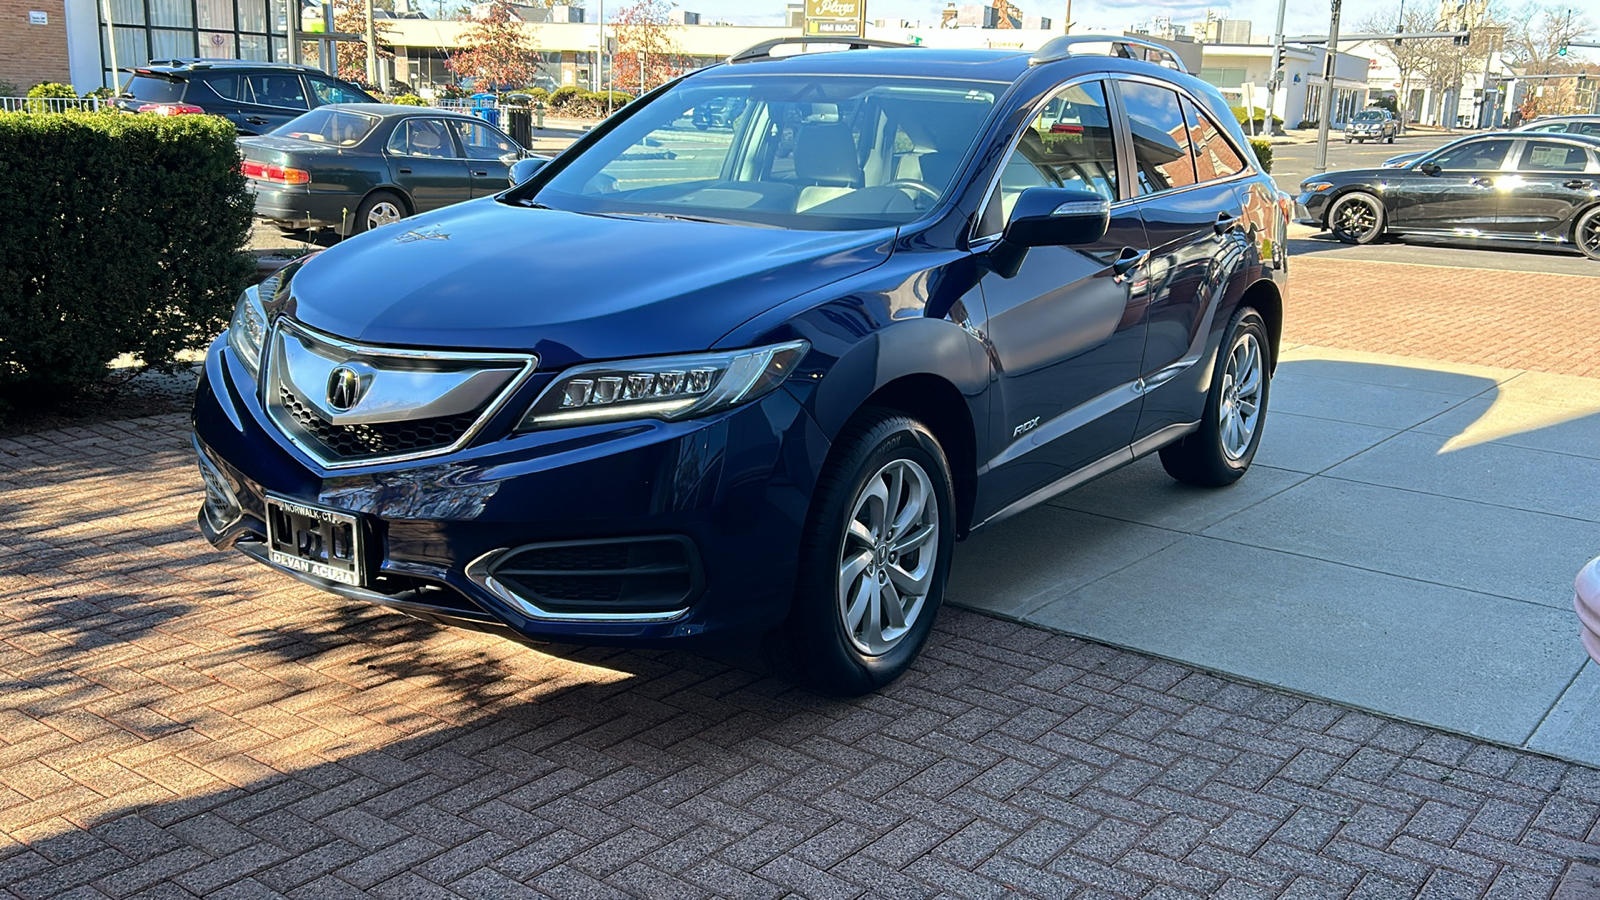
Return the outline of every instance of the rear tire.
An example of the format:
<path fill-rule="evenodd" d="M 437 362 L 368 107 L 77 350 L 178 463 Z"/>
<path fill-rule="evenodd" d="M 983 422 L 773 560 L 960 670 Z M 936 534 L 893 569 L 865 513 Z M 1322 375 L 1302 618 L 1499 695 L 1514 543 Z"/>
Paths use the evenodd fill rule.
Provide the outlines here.
<path fill-rule="evenodd" d="M 1574 242 L 1578 249 L 1591 259 L 1600 261 L 1600 206 L 1594 206 L 1580 215 L 1574 227 Z"/>
<path fill-rule="evenodd" d="M 1339 197 L 1329 209 L 1326 220 L 1328 229 L 1340 242 L 1362 245 L 1374 243 L 1383 235 L 1385 224 L 1385 212 L 1383 204 L 1376 196 L 1363 192 L 1352 192 Z"/>
<path fill-rule="evenodd" d="M 358 209 L 351 226 L 351 236 L 379 227 L 397 222 L 408 216 L 407 208 L 403 199 L 398 195 L 390 191 L 376 191 L 365 199 Z"/>
<path fill-rule="evenodd" d="M 1200 426 L 1195 432 L 1160 450 L 1160 458 L 1166 472 L 1177 481 L 1197 486 L 1218 487 L 1234 484 L 1251 465 L 1261 440 L 1269 396 L 1272 351 L 1261 315 L 1251 307 L 1241 307 L 1235 313 L 1219 348 Z"/>
<path fill-rule="evenodd" d="M 889 684 L 913 662 L 926 642 L 943 597 L 953 548 L 955 528 L 952 481 L 946 456 L 933 434 L 921 422 L 894 411 L 868 408 L 843 430 L 818 483 L 801 540 L 797 585 L 790 616 L 781 633 L 791 671 L 819 692 L 837 696 L 859 696 Z"/>

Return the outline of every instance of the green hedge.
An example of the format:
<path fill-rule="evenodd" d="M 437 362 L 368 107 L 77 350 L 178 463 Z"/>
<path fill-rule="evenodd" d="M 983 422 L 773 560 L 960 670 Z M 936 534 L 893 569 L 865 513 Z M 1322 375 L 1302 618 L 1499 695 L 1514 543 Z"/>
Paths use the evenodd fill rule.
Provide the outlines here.
<path fill-rule="evenodd" d="M 108 363 L 123 353 L 136 354 L 152 367 L 171 367 L 177 351 L 201 347 L 225 325 L 231 307 L 253 272 L 253 260 L 243 251 L 254 210 L 241 172 L 233 124 L 213 115 L 169 117 L 73 113 L 37 115 L 0 113 L 0 208 L 7 211 L 5 228 L 0 229 L 0 400 L 67 392 L 105 379 Z"/>
<path fill-rule="evenodd" d="M 1251 138 L 1250 145 L 1263 171 L 1270 174 L 1272 166 L 1273 154 L 1272 144 L 1268 140 Z"/>

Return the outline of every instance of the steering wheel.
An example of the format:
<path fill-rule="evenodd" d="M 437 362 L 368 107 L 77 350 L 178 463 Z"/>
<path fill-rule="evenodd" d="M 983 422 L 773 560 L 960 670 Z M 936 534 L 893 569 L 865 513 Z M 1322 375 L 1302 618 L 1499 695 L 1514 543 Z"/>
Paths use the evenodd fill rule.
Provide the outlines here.
<path fill-rule="evenodd" d="M 888 187 L 898 187 L 907 188 L 924 194 L 934 201 L 940 200 L 941 195 L 939 191 L 926 183 L 915 179 L 896 179 L 882 185 Z"/>

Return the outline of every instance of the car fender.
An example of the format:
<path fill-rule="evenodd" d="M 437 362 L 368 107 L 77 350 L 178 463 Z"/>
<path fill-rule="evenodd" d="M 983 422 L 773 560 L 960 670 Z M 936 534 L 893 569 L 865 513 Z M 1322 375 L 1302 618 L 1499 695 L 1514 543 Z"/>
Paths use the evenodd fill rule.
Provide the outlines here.
<path fill-rule="evenodd" d="M 353 233 L 355 217 L 361 205 L 365 203 L 368 198 L 380 191 L 386 191 L 398 195 L 406 207 L 407 217 L 416 215 L 416 208 L 414 200 L 406 190 L 397 184 L 390 182 L 384 182 L 368 189 L 348 208 L 344 210 L 344 217 L 338 232 L 343 236 L 348 236 Z"/>

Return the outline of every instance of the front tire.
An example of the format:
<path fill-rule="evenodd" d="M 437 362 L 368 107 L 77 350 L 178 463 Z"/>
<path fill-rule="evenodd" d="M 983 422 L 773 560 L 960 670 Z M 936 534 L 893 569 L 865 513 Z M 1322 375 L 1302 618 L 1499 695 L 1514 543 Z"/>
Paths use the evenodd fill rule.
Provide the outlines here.
<path fill-rule="evenodd" d="M 783 633 L 793 671 L 818 692 L 839 696 L 862 695 L 887 685 L 904 672 L 925 645 L 943 596 L 953 549 L 955 527 L 952 481 L 946 456 L 933 434 L 917 420 L 891 410 L 867 409 L 842 432 L 817 486 L 801 542 L 799 575 L 791 613 Z"/>
<path fill-rule="evenodd" d="M 1600 206 L 1595 206 L 1582 213 L 1574 226 L 1574 242 L 1578 249 L 1591 259 L 1600 261 Z"/>
<path fill-rule="evenodd" d="M 1168 474 L 1180 482 L 1199 486 L 1218 487 L 1234 484 L 1250 466 L 1260 444 L 1269 396 L 1272 351 L 1261 315 L 1251 307 L 1242 307 L 1234 314 L 1219 350 L 1201 424 L 1195 432 L 1161 449 L 1159 458 Z"/>
<path fill-rule="evenodd" d="M 1375 196 L 1362 192 L 1352 192 L 1339 197 L 1328 210 L 1327 228 L 1340 242 L 1362 245 L 1374 243 L 1382 236 L 1385 225 L 1385 212 L 1382 202 Z"/>

